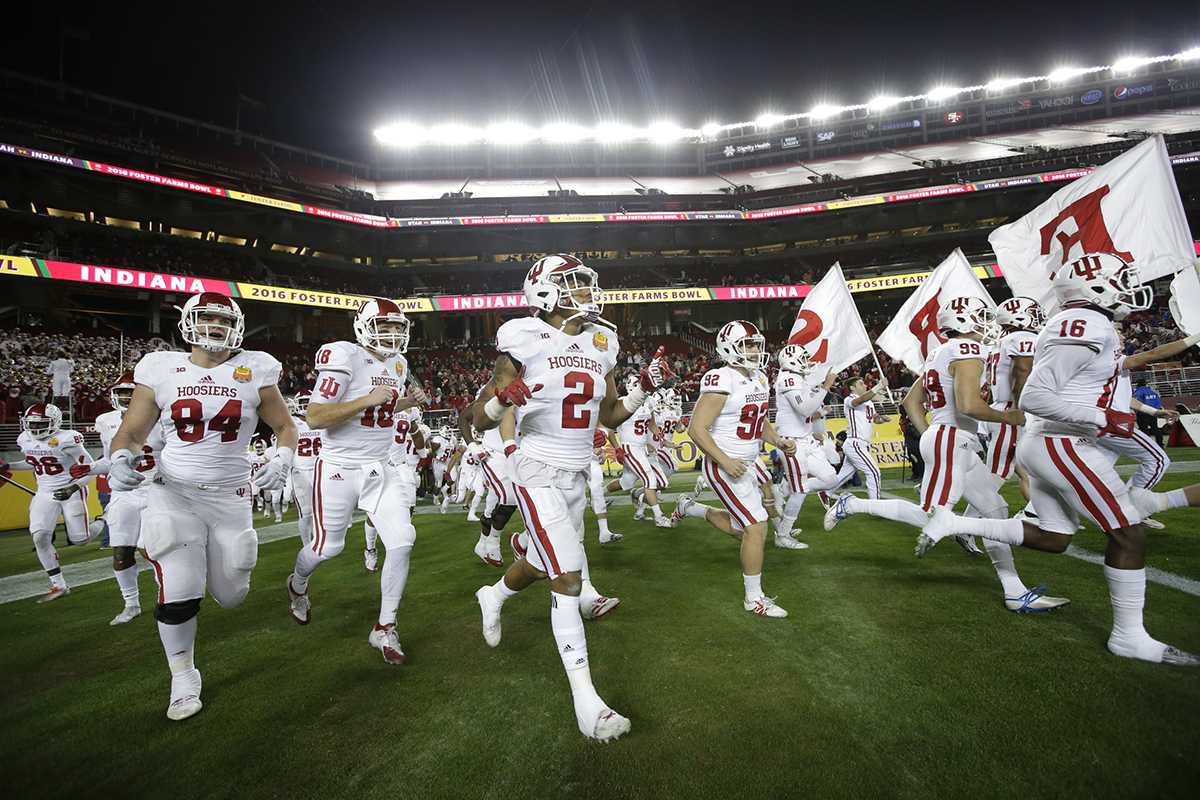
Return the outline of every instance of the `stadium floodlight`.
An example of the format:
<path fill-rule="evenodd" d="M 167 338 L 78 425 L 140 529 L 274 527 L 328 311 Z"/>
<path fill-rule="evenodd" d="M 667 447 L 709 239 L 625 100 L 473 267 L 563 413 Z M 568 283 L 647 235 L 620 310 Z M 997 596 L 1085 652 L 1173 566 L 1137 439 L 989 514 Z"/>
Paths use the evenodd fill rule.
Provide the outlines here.
<path fill-rule="evenodd" d="M 1021 79 L 996 79 L 986 85 L 986 88 L 990 91 L 997 92 L 1006 90 L 1021 83 Z"/>
<path fill-rule="evenodd" d="M 1192 48 L 1179 54 L 1178 58 L 1181 60 L 1187 60 L 1200 58 L 1200 47 Z"/>
<path fill-rule="evenodd" d="M 707 137 L 713 137 L 720 133 L 723 129 L 723 126 L 717 123 L 707 123 L 700 130 L 703 135 Z"/>
<path fill-rule="evenodd" d="M 1132 72 L 1141 66 L 1152 63 L 1156 60 L 1152 58 L 1134 57 L 1129 57 L 1117 61 L 1112 67 L 1113 73 L 1122 72 Z"/>
<path fill-rule="evenodd" d="M 1066 67 L 1055 70 L 1049 74 L 1048 78 L 1052 82 L 1060 82 L 1065 81 L 1077 76 L 1090 72 L 1095 71 L 1094 69 Z"/>
<path fill-rule="evenodd" d="M 766 113 L 759 116 L 755 121 L 755 125 L 760 128 L 767 128 L 781 123 L 785 120 L 784 116 L 773 113 Z"/>
<path fill-rule="evenodd" d="M 926 95 L 928 100 L 936 102 L 958 96 L 960 90 L 948 87 L 938 87 L 928 91 Z"/>
<path fill-rule="evenodd" d="M 814 119 L 823 119 L 835 115 L 841 111 L 840 107 L 829 105 L 821 105 L 811 110 L 809 116 Z"/>
<path fill-rule="evenodd" d="M 531 141 L 537 137 L 537 132 L 527 126 L 516 123 L 502 123 L 489 126 L 484 132 L 486 142 L 500 144 L 518 144 Z"/>
<path fill-rule="evenodd" d="M 868 106 L 869 110 L 877 111 L 885 109 L 896 105 L 900 102 L 899 98 L 888 96 L 881 96 L 869 101 Z"/>
<path fill-rule="evenodd" d="M 447 144 L 464 144 L 483 139 L 483 132 L 478 129 L 463 125 L 447 124 L 433 127 L 430 131 L 430 139 L 436 143 Z"/>
<path fill-rule="evenodd" d="M 419 126 L 408 124 L 400 124 L 377 129 L 375 133 L 376 138 L 382 143 L 395 146 L 411 146 L 419 144 L 428 140 L 429 136 L 425 130 Z"/>
<path fill-rule="evenodd" d="M 673 124 L 667 123 L 659 123 L 650 126 L 646 132 L 647 137 L 653 142 L 664 143 L 669 143 L 677 141 L 684 138 L 690 134 L 690 131 Z"/>
<path fill-rule="evenodd" d="M 550 142 L 569 142 L 582 141 L 591 135 L 587 130 L 579 126 L 561 123 L 544 126 L 541 130 L 542 138 Z"/>
<path fill-rule="evenodd" d="M 606 123 L 597 126 L 593 134 L 598 142 L 616 142 L 629 141 L 649 134 L 632 127 L 616 123 Z"/>

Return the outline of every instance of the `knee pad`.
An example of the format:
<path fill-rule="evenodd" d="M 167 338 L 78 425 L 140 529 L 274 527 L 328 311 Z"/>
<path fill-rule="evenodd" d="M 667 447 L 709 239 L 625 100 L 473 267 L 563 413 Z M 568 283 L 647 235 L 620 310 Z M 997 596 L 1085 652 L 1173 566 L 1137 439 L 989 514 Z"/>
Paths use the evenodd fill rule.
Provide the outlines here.
<path fill-rule="evenodd" d="M 498 505 L 492 514 L 493 523 L 493 527 L 499 528 L 503 528 L 516 510 L 516 505 Z"/>
<path fill-rule="evenodd" d="M 184 623 L 196 616 L 200 609 L 201 597 L 184 601 L 158 604 L 155 609 L 154 616 L 160 622 L 170 625 L 176 625 Z"/>
<path fill-rule="evenodd" d="M 179 544 L 176 525 L 171 517 L 165 514 L 155 514 L 144 518 L 141 531 L 143 550 L 150 560 L 157 561 Z"/>
<path fill-rule="evenodd" d="M 238 571 L 248 571 L 253 569 L 257 561 L 258 541 L 253 529 L 239 533 L 230 541 L 227 553 L 228 565 L 231 570 Z"/>
<path fill-rule="evenodd" d="M 53 538 L 53 531 L 47 530 L 35 531 L 31 531 L 31 535 L 34 542 L 35 546 L 48 546 L 52 544 Z"/>
<path fill-rule="evenodd" d="M 416 532 L 415 526 L 410 524 L 403 526 L 400 530 L 400 534 L 401 546 L 411 547 L 415 544 Z"/>

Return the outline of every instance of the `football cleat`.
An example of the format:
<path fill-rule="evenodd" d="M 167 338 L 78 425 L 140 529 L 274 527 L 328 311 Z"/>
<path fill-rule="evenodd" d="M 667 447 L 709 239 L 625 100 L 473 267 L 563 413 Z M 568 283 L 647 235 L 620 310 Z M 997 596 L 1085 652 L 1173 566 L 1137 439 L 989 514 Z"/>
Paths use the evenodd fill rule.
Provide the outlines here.
<path fill-rule="evenodd" d="M 984 555 L 984 551 L 979 548 L 976 543 L 973 536 L 962 534 L 953 534 L 951 537 L 958 543 L 967 554 L 976 557 L 980 557 Z"/>
<path fill-rule="evenodd" d="M 71 590 L 66 586 L 51 586 L 49 593 L 40 598 L 37 602 L 42 603 L 53 601 L 69 595 Z"/>
<path fill-rule="evenodd" d="M 610 533 L 606 536 L 603 532 L 599 536 L 599 543 L 603 545 L 620 541 L 623 537 L 623 534 L 615 533 Z M 673 523 L 670 527 L 674 527 Z"/>
<path fill-rule="evenodd" d="M 1166 646 L 1162 656 L 1162 663 L 1183 666 L 1200 666 L 1200 658 L 1192 654 L 1184 652 L 1172 646 Z"/>
<path fill-rule="evenodd" d="M 282 515 L 277 513 L 275 516 L 275 522 L 280 523 L 278 522 L 282 522 Z"/>
<path fill-rule="evenodd" d="M 636 521 L 643 521 L 647 519 L 644 509 L 644 506 L 640 506 L 638 512 L 637 510 L 632 518 Z"/>
<path fill-rule="evenodd" d="M 439 505 L 439 513 L 443 515 L 447 514 L 448 509 L 448 505 L 450 501 L 449 495 L 444 496 Z"/>
<path fill-rule="evenodd" d="M 166 717 L 174 721 L 179 721 L 193 716 L 201 710 L 202 706 L 200 698 L 202 682 L 199 670 L 193 667 L 172 674 L 171 698 Z"/>
<path fill-rule="evenodd" d="M 364 549 L 364 561 L 365 569 L 367 573 L 373 574 L 378 572 L 378 558 L 377 549 Z"/>
<path fill-rule="evenodd" d="M 126 605 L 120 613 L 110 621 L 109 625 L 114 626 L 130 622 L 141 614 L 140 606 L 136 605 Z"/>
<path fill-rule="evenodd" d="M 776 604 L 774 598 L 770 598 L 763 596 L 753 599 L 744 599 L 744 610 L 761 615 L 774 618 L 784 618 L 788 616 L 788 612 Z"/>
<path fill-rule="evenodd" d="M 631 729 L 631 721 L 614 711 L 606 708 L 598 717 L 589 737 L 602 742 L 607 742 L 618 738 Z"/>
<path fill-rule="evenodd" d="M 848 494 L 839 496 L 835 495 L 830 499 L 833 501 L 831 505 L 827 505 L 827 510 L 823 522 L 823 526 L 826 531 L 832 531 L 835 526 L 852 514 L 847 509 L 848 500 L 852 496 Z"/>
<path fill-rule="evenodd" d="M 386 662 L 393 665 L 404 665 L 406 658 L 400 646 L 394 622 L 381 627 L 377 624 L 369 637 L 369 642 L 372 647 L 381 651 Z"/>
<path fill-rule="evenodd" d="M 588 620 L 593 620 L 604 616 L 619 608 L 620 602 L 618 598 L 611 598 L 598 595 L 587 600 L 581 600 L 580 608 L 583 619 Z"/>
<path fill-rule="evenodd" d="M 514 555 L 514 561 L 525 557 L 527 548 L 521 544 L 521 535 L 526 532 L 521 532 L 513 533 L 510 537 L 510 546 Z"/>
<path fill-rule="evenodd" d="M 923 558 L 930 548 L 942 539 L 954 534 L 954 515 L 944 507 L 937 506 L 929 520 L 922 529 L 916 548 L 916 554 L 918 558 Z"/>
<path fill-rule="evenodd" d="M 479 516 L 475 513 L 469 512 L 467 516 L 467 521 L 481 521 Z"/>
<path fill-rule="evenodd" d="M 791 536 L 786 534 L 777 533 L 775 536 L 775 546 L 779 548 L 797 550 L 808 549 L 808 544 L 795 539 Z"/>
<path fill-rule="evenodd" d="M 488 564 L 495 566 L 504 566 L 503 558 L 500 552 L 498 543 L 494 545 L 494 549 L 489 539 L 485 538 L 481 538 L 476 544 L 474 548 L 475 554 Z"/>
<path fill-rule="evenodd" d="M 1130 498 L 1135 508 L 1141 513 L 1144 518 L 1161 511 L 1170 510 L 1170 506 L 1166 493 L 1159 493 L 1139 487 L 1133 487 L 1128 490 Z"/>
<path fill-rule="evenodd" d="M 493 608 L 495 603 L 492 593 L 494 588 L 490 585 L 485 585 L 475 593 L 482 613 L 483 622 L 482 629 L 485 642 L 491 647 L 496 647 L 501 641 L 500 607 Z"/>
<path fill-rule="evenodd" d="M 675 527 L 670 518 L 663 516 L 661 517 L 655 518 L 655 526 L 659 528 L 671 528 Z"/>
<path fill-rule="evenodd" d="M 1167 526 L 1151 517 L 1147 517 L 1142 520 L 1142 524 L 1145 528 L 1157 530 L 1162 530 Z"/>
<path fill-rule="evenodd" d="M 678 497 L 675 509 L 670 518 L 673 526 L 677 526 L 687 515 L 687 510 L 689 506 L 693 504 L 694 500 L 690 495 L 683 494 Z"/>
<path fill-rule="evenodd" d="M 290 612 L 293 619 L 300 625 L 307 625 L 311 620 L 311 606 L 307 592 L 299 593 L 293 590 L 292 585 L 292 575 L 287 580 L 287 589 L 289 598 Z"/>
<path fill-rule="evenodd" d="M 1018 598 L 1005 598 L 1006 609 L 1016 613 L 1026 613 L 1053 610 L 1070 604 L 1070 599 L 1045 596 L 1040 592 L 1048 587 L 1046 583 L 1037 589 L 1030 590 Z"/>
<path fill-rule="evenodd" d="M 1113 654 L 1124 657 L 1135 658 L 1142 660 L 1179 666 L 1200 666 L 1200 657 L 1187 653 L 1176 648 L 1157 641 L 1146 635 L 1137 643 L 1119 642 L 1110 637 L 1108 644 L 1108 648 Z"/>

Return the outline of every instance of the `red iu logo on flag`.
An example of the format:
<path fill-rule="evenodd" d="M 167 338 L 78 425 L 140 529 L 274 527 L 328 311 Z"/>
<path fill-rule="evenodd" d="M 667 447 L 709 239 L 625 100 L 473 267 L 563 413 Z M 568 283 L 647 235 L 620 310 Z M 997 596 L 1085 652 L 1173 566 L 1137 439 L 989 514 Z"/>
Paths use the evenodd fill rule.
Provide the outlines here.
<path fill-rule="evenodd" d="M 1070 257 L 1070 252 L 1076 244 L 1082 248 L 1081 254 L 1104 252 L 1115 254 L 1130 263 L 1134 260 L 1130 253 L 1117 250 L 1108 231 L 1102 212 L 1101 201 L 1110 191 L 1110 186 L 1103 186 L 1070 204 L 1049 222 L 1040 228 L 1041 246 L 1041 255 L 1050 255 L 1053 244 L 1056 240 L 1061 249 L 1061 264 L 1066 264 Z"/>

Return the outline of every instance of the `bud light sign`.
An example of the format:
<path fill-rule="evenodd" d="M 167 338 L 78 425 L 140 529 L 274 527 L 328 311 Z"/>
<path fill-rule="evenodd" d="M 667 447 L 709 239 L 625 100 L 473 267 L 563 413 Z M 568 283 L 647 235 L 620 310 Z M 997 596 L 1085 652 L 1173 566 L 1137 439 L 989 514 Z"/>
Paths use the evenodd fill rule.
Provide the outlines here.
<path fill-rule="evenodd" d="M 1081 102 L 1085 105 L 1091 105 L 1100 101 L 1103 97 L 1103 92 L 1098 89 L 1085 93 L 1081 98 Z"/>

